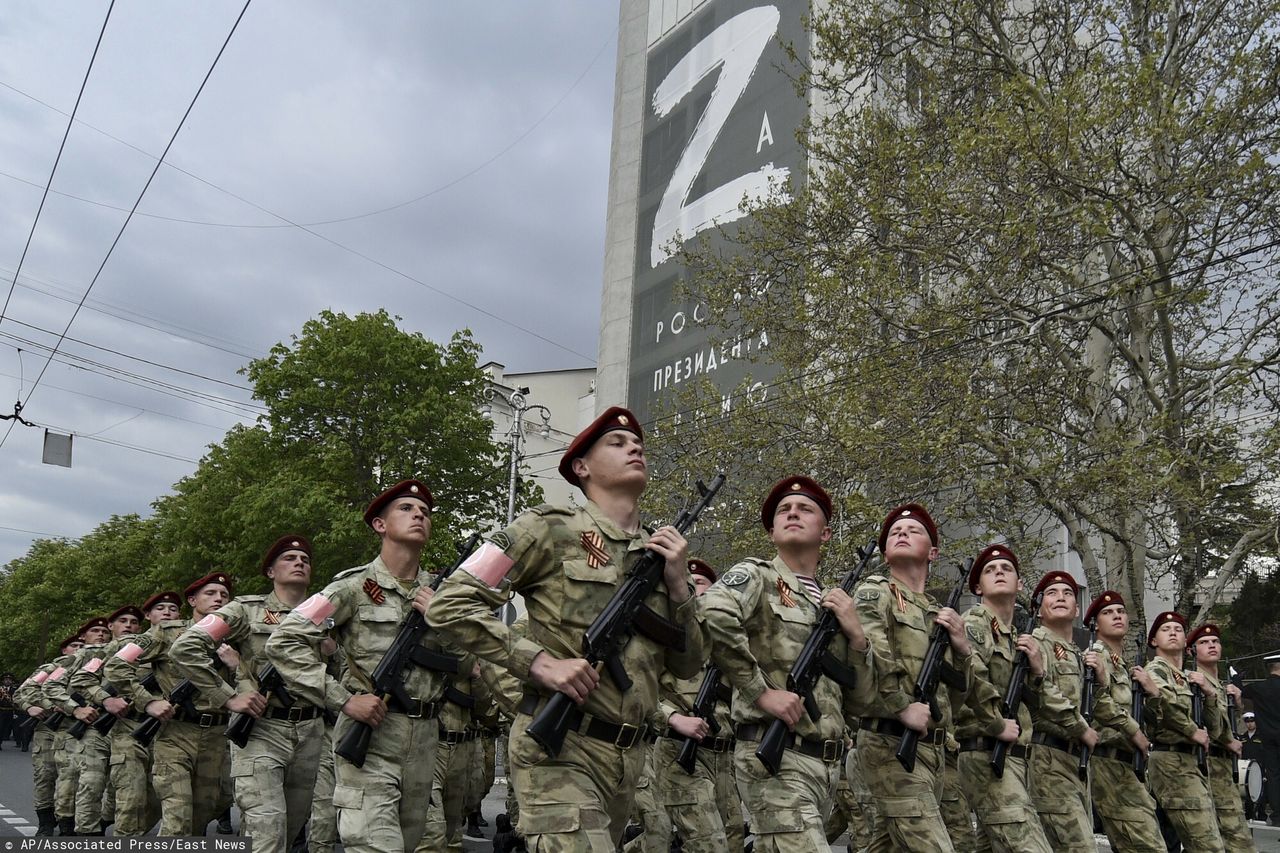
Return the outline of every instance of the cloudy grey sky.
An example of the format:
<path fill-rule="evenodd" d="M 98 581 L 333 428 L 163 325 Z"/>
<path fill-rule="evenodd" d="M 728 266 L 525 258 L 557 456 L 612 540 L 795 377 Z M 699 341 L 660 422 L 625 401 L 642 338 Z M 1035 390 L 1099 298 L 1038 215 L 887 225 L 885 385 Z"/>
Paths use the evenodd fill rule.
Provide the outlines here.
<path fill-rule="evenodd" d="M 414 0 L 368 4 L 254 0 L 24 414 L 28 419 L 77 433 L 72 469 L 40 464 L 42 430 L 16 427 L 0 450 L 0 565 L 24 553 L 37 535 L 80 536 L 114 513 L 144 512 L 236 421 L 251 421 L 256 411 L 236 370 L 325 308 L 351 313 L 385 307 L 410 328 L 442 341 L 458 328 L 471 327 L 488 357 L 519 371 L 590 366 L 596 354 L 618 8 L 613 2 L 466 2 Z M 24 400 L 242 7 L 240 0 L 189 4 L 117 0 L 0 330 L 0 408 L 9 413 L 19 393 Z M 108 0 L 0 0 L 0 303 L 10 287 L 107 10 Z"/>

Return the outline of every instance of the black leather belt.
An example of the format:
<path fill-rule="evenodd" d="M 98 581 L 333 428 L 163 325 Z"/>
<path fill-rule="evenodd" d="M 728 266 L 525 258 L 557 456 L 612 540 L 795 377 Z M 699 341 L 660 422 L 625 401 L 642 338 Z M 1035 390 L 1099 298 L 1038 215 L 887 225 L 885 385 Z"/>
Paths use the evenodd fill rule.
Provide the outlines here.
<path fill-rule="evenodd" d="M 412 719 L 433 719 L 437 717 L 443 705 L 443 701 L 425 701 L 419 698 L 411 698 L 409 707 L 405 708 L 400 706 L 398 702 L 392 701 L 388 703 L 386 710 L 390 713 L 403 714 Z"/>
<path fill-rule="evenodd" d="M 905 733 L 906 727 L 899 721 L 886 718 L 864 718 L 860 725 L 861 729 L 871 732 L 889 736 L 900 737 Z M 946 729 L 936 728 L 919 737 L 919 744 L 945 745 Z"/>
<path fill-rule="evenodd" d="M 989 736 L 977 736 L 959 740 L 959 753 L 980 751 L 990 753 L 994 748 L 999 739 Z M 1030 759 L 1030 749 L 1028 745 L 1010 744 L 1007 751 L 1007 756 L 1024 760 Z"/>
<path fill-rule="evenodd" d="M 647 725 L 620 724 L 594 717 L 584 726 L 583 721 L 587 715 L 576 707 L 568 713 L 569 730 L 593 739 L 610 743 L 621 750 L 629 750 L 641 742 L 650 743 L 656 742 L 657 736 Z M 526 694 L 517 709 L 522 714 L 534 716 L 542 703 L 538 694 Z"/>
<path fill-rule="evenodd" d="M 315 706 L 295 706 L 288 708 L 281 708 L 269 707 L 264 715 L 266 718 L 291 722 L 299 722 L 313 719 L 322 714 L 322 710 Z"/>
<path fill-rule="evenodd" d="M 1151 746 L 1151 751 L 1156 752 L 1173 752 L 1190 755 L 1195 753 L 1196 745 L 1184 743 L 1153 743 Z"/>
<path fill-rule="evenodd" d="M 829 764 L 843 760 L 846 750 L 846 745 L 843 739 L 818 740 L 804 738 L 789 732 L 784 741 L 784 746 L 805 755 L 817 758 Z M 736 740 L 758 742 L 765 732 L 765 726 L 757 724 L 739 725 L 735 731 Z"/>
<path fill-rule="evenodd" d="M 1210 745 L 1208 752 L 1209 757 L 1222 759 L 1235 760 L 1235 755 L 1225 748 L 1217 745 Z"/>
<path fill-rule="evenodd" d="M 1079 742 L 1044 733 L 1035 733 L 1031 736 L 1033 744 L 1043 745 L 1069 754 L 1077 757 L 1081 751 L 1081 745 Z"/>
<path fill-rule="evenodd" d="M 174 720 L 204 728 L 209 728 L 226 725 L 230 718 L 230 714 L 226 712 L 215 711 L 211 712 L 199 712 L 193 717 L 180 709 Z"/>
<path fill-rule="evenodd" d="M 1094 757 L 1110 759 L 1127 764 L 1132 763 L 1134 756 L 1133 751 L 1126 750 L 1116 747 L 1099 747 L 1093 751 Z"/>
<path fill-rule="evenodd" d="M 479 737 L 479 733 L 475 729 L 460 731 L 453 731 L 445 729 L 442 723 L 439 734 L 440 742 L 452 745 L 473 741 Z"/>
<path fill-rule="evenodd" d="M 705 749 L 717 753 L 727 752 L 733 750 L 737 740 L 733 737 L 716 737 L 714 738 L 705 738 L 698 743 L 699 749 Z M 684 740 L 685 736 L 670 727 L 663 737 L 670 739 L 680 741 Z"/>

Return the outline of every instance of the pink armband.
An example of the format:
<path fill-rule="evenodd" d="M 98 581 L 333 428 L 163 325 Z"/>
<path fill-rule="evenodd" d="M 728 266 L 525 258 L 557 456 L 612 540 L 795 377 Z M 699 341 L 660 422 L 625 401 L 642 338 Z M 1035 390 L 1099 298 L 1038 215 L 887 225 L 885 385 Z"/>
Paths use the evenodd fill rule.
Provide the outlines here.
<path fill-rule="evenodd" d="M 200 621 L 194 627 L 204 632 L 215 642 L 219 642 L 225 638 L 230 632 L 230 627 L 226 621 L 213 614 L 208 614 Z"/>
<path fill-rule="evenodd" d="M 136 663 L 143 652 L 142 647 L 133 642 L 129 642 L 118 651 L 115 656 L 130 663 Z"/>
<path fill-rule="evenodd" d="M 85 664 L 83 670 L 90 673 L 97 673 L 102 667 L 104 662 L 102 658 L 94 658 Z"/>
<path fill-rule="evenodd" d="M 56 681 L 62 678 L 66 673 L 66 668 L 59 666 L 49 675 L 49 681 Z"/>
<path fill-rule="evenodd" d="M 506 577 L 514 565 L 514 561 L 495 545 L 490 542 L 486 542 L 464 562 L 461 568 L 468 572 L 491 588 L 496 590 Z"/>
<path fill-rule="evenodd" d="M 316 593 L 294 609 L 291 614 L 311 622 L 318 627 L 335 611 L 336 607 L 330 600 L 321 593 Z"/>
<path fill-rule="evenodd" d="M 31 679 L 35 684 L 42 684 L 49 678 L 49 673 L 41 671 L 34 674 Z"/>

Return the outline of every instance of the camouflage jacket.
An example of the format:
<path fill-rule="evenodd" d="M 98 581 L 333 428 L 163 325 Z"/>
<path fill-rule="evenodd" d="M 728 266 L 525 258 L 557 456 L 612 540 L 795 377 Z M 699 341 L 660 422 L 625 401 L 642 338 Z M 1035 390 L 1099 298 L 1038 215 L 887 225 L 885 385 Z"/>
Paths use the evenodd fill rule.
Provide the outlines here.
<path fill-rule="evenodd" d="M 71 676 L 69 683 L 71 690 L 81 693 L 89 704 L 101 706 L 110 695 L 102 686 L 111 683 L 104 678 L 105 663 L 123 646 L 134 639 L 138 635 L 125 635 L 100 646 L 86 647 L 81 652 L 93 650 Z M 126 694 L 121 693 L 122 698 L 128 698 Z M 95 664 L 94 659 L 102 663 Z M 146 673 L 139 677 L 145 677 Z"/>
<path fill-rule="evenodd" d="M 419 589 L 427 584 L 428 574 L 420 570 L 412 582 L 403 584 L 393 575 L 379 556 L 368 564 L 338 573 L 329 585 L 287 615 L 265 642 L 266 659 L 274 663 L 296 701 L 320 706 L 337 713 L 353 694 L 372 692 L 371 675 L 393 643 Z M 405 669 L 405 687 L 410 697 L 425 703 L 440 698 L 446 683 L 442 674 L 412 664 Z M 341 675 L 335 675 L 322 655 L 321 642 L 327 635 L 336 640 L 347 657 Z M 328 617 L 303 615 L 309 612 L 318 614 L 316 607 L 333 608 Z M 436 650 L 439 642 L 428 634 L 422 644 Z"/>
<path fill-rule="evenodd" d="M 642 529 L 633 535 L 624 531 L 589 500 L 584 507 L 541 506 L 521 515 L 507 529 L 491 535 L 486 546 L 496 548 L 514 563 L 495 589 L 466 570 L 456 572 L 443 583 L 428 609 L 428 622 L 458 646 L 510 670 L 518 680 L 528 682 L 530 664 L 542 650 L 559 659 L 581 658 L 583 633 L 607 605 L 627 571 L 646 548 L 649 533 Z M 603 677 L 580 710 L 618 724 L 643 725 L 649 722 L 658 702 L 658 676 L 665 669 L 681 677 L 693 677 L 707 658 L 697 620 L 697 603 L 689 584 L 689 601 L 673 607 L 661 581 L 644 603 L 684 631 L 685 651 L 671 650 L 641 634 L 634 635 L 619 657 L 634 685 L 624 693 L 609 676 Z M 523 594 L 529 617 L 527 636 L 518 638 L 503 621 L 491 618 L 491 611 L 508 600 L 514 591 Z"/>
<path fill-rule="evenodd" d="M 1147 736 L 1154 742 L 1167 744 L 1191 741 L 1197 729 L 1193 721 L 1191 685 L 1184 672 L 1157 656 L 1144 667 L 1159 688 L 1159 696 L 1147 698 L 1148 704 L 1158 706 L 1157 712 L 1146 727 Z M 1206 695 L 1205 706 L 1206 727 L 1212 738 L 1213 732 L 1209 727 L 1212 720 L 1219 715 L 1217 704 L 1221 694 L 1210 700 Z"/>
<path fill-rule="evenodd" d="M 1204 715 L 1207 729 L 1214 744 L 1226 747 L 1234 738 L 1228 716 L 1227 694 L 1223 685 L 1215 674 L 1206 673 L 1205 677 L 1217 695 L 1212 707 L 1206 700 Z"/>
<path fill-rule="evenodd" d="M 1042 625 L 1031 634 L 1039 644 L 1045 669 L 1045 683 L 1031 704 L 1033 723 L 1036 732 L 1071 740 L 1078 740 L 1089 726 L 1080 711 L 1084 668 L 1082 652 L 1070 639 L 1063 639 Z"/>
<path fill-rule="evenodd" d="M 668 721 L 673 714 L 692 715 L 693 706 L 705 676 L 706 670 L 693 678 L 681 679 L 666 671 L 660 678 L 660 699 L 654 722 L 657 733 L 662 734 L 669 726 Z M 720 729 L 719 737 L 731 737 L 733 732 L 732 703 L 718 697 L 714 705 L 714 718 Z M 718 694 L 732 690 L 722 672 Z"/>
<path fill-rule="evenodd" d="M 1129 674 L 1130 666 L 1120 654 L 1111 650 L 1099 639 L 1092 648 L 1105 661 L 1106 678 L 1099 681 L 1095 691 L 1099 700 L 1095 705 L 1095 713 L 1092 725 L 1099 733 L 1099 745 L 1113 747 L 1129 751 L 1134 749 L 1132 738 L 1141 728 L 1131 714 L 1132 704 L 1132 681 Z M 1106 720 L 1098 712 L 1098 707 L 1114 709 L 1114 713 Z M 1104 693 L 1109 702 L 1103 703 Z"/>
<path fill-rule="evenodd" d="M 107 648 L 107 644 L 84 645 L 78 651 L 69 657 L 69 662 L 61 666 L 65 670 L 61 676 L 51 675 L 44 685 L 44 695 L 54 708 L 60 709 L 69 716 L 83 704 L 90 704 L 84 692 L 72 686 L 72 680 L 80 673 L 87 663 L 101 659 L 103 651 Z M 84 702 L 77 702 L 72 699 L 71 693 L 79 694 Z M 96 664 L 95 669 L 102 665 Z"/>
<path fill-rule="evenodd" d="M 1017 638 L 1016 628 L 1003 622 L 981 603 L 971 608 L 963 615 L 967 635 L 973 648 L 973 684 L 966 701 L 955 710 L 955 735 L 958 740 L 980 736 L 997 736 L 1003 731 L 1004 721 L 1001 706 L 1013 672 Z M 1027 698 L 1042 688 L 1044 679 L 1035 677 L 1029 668 L 1023 690 L 1024 700 L 1019 708 L 1017 718 L 1020 730 L 1017 743 L 1026 745 L 1032 736 L 1032 720 Z"/>
<path fill-rule="evenodd" d="M 143 713 L 150 702 L 167 698 L 186 676 L 184 670 L 177 666 L 170 656 L 170 649 L 179 636 L 192 624 L 190 620 L 176 619 L 161 622 L 142 634 L 133 637 L 108 659 L 104 669 L 105 678 L 124 695 L 132 696 L 135 709 Z M 211 692 L 198 689 L 191 702 L 195 709 L 202 712 L 222 711 L 225 699 L 221 690 Z M 156 678 L 158 689 L 154 693 L 140 683 L 148 664 Z M 234 682 L 234 673 L 218 660 L 216 667 L 223 686 Z"/>
<path fill-rule="evenodd" d="M 64 667 L 73 660 L 73 655 L 64 655 L 39 666 L 27 679 L 22 682 L 14 693 L 15 704 L 25 713 L 26 708 L 35 706 L 51 712 L 56 707 L 45 695 L 43 685 L 52 674 L 60 667 Z"/>

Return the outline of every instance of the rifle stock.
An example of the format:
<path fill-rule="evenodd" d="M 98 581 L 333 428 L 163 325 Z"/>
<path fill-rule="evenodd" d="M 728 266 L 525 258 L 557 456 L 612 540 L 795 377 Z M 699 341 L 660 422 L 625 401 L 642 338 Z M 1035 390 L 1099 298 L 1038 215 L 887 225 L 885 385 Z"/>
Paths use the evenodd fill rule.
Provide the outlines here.
<path fill-rule="evenodd" d="M 294 703 L 294 699 L 285 686 L 281 675 L 274 665 L 268 662 L 258 671 L 258 690 L 269 701 L 273 696 L 279 699 L 284 708 L 290 708 Z M 254 728 L 257 718 L 242 712 L 232 713 L 223 735 L 241 748 L 245 747 Z"/>
<path fill-rule="evenodd" d="M 194 708 L 192 701 L 197 691 L 194 684 L 184 678 L 174 688 L 167 698 L 169 703 L 194 718 L 199 715 Z M 131 736 L 144 746 L 150 746 L 163 725 L 164 721 L 154 717 L 150 716 L 131 732 Z"/>

